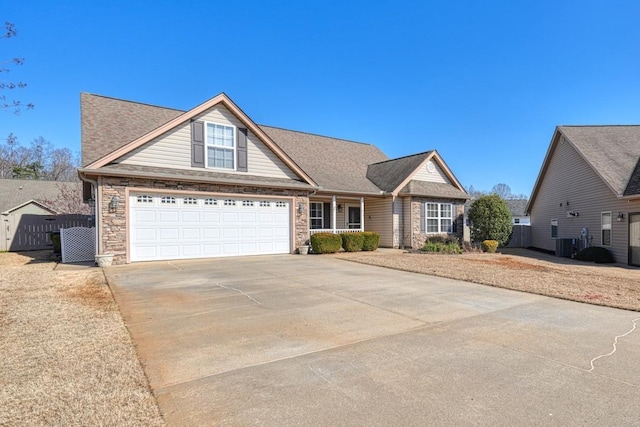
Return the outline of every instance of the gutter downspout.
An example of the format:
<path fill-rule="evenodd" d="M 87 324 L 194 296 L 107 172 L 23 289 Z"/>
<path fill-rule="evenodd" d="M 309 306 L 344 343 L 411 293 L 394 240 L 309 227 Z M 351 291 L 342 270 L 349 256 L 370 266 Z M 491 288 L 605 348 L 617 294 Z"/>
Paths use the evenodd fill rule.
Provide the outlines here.
<path fill-rule="evenodd" d="M 94 190 L 92 192 L 94 196 L 94 211 L 96 234 L 95 239 L 96 237 L 96 255 L 102 254 L 102 249 L 101 232 L 102 222 L 101 215 L 99 215 L 100 210 L 99 208 L 100 202 L 100 198 L 98 194 L 98 181 L 87 178 L 83 173 L 79 172 L 78 175 L 82 181 L 89 182 Z"/>

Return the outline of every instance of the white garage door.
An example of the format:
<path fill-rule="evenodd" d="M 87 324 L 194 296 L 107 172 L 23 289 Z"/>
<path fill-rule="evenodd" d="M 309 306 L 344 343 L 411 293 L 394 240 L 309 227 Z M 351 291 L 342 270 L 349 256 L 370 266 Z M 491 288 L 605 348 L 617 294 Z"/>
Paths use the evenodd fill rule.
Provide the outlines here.
<path fill-rule="evenodd" d="M 264 254 L 290 253 L 290 202 L 285 200 L 247 199 L 231 197 L 204 197 L 164 194 L 131 193 L 129 202 L 130 258 L 132 262 L 141 261 L 198 258 Z"/>

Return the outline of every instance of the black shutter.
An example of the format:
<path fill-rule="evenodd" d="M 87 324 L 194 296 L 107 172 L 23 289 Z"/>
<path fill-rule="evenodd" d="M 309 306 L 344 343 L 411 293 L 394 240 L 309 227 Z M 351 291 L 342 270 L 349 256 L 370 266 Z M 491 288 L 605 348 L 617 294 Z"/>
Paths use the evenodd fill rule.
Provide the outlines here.
<path fill-rule="evenodd" d="M 420 232 L 423 234 L 427 233 L 426 232 L 426 220 L 425 209 L 426 207 L 424 202 L 420 202 Z"/>
<path fill-rule="evenodd" d="M 191 122 L 191 163 L 192 167 L 196 167 L 205 168 L 205 164 L 204 129 L 204 122 Z"/>
<path fill-rule="evenodd" d="M 331 211 L 332 211 L 331 207 L 331 203 L 323 203 L 323 222 L 324 220 L 323 228 L 328 229 L 332 228 L 331 223 Z"/>
<path fill-rule="evenodd" d="M 247 172 L 247 128 L 238 128 L 237 149 L 237 171 L 242 172 Z"/>

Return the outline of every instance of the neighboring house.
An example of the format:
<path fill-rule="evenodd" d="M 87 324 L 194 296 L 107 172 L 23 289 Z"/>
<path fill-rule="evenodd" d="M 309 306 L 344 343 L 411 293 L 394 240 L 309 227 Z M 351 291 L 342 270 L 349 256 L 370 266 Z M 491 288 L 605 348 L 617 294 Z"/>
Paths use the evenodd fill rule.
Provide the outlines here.
<path fill-rule="evenodd" d="M 56 225 L 51 222 L 51 218 L 44 218 L 41 216 L 50 216 L 59 213 L 60 207 L 56 205 L 59 193 L 65 189 L 79 189 L 77 182 L 71 183 L 67 182 L 15 179 L 0 179 L 0 251 L 40 249 L 47 247 L 48 243 L 44 229 Z"/>
<path fill-rule="evenodd" d="M 517 225 L 530 225 L 530 217 L 526 215 L 526 208 L 528 201 L 527 199 L 510 199 L 506 201 L 507 205 L 511 213 L 512 217 L 512 224 Z"/>
<path fill-rule="evenodd" d="M 427 235 L 439 233 L 462 234 L 463 203 L 469 197 L 436 150 L 391 160 L 373 145 L 258 125 L 223 93 L 187 112 L 83 93 L 81 97 L 82 159 L 81 178 L 92 185 L 97 210 L 98 254 L 112 253 L 116 264 L 128 262 L 257 254 L 292 253 L 307 243 L 312 233 L 323 231 L 335 233 L 365 230 L 380 233 L 382 247 L 416 247 L 422 245 Z"/>
<path fill-rule="evenodd" d="M 558 126 L 555 131 L 528 204 L 526 210 L 531 217 L 532 246 L 547 250 L 556 250 L 556 239 L 578 239 L 587 244 L 606 247 L 613 253 L 617 262 L 640 266 L 640 126 Z"/>

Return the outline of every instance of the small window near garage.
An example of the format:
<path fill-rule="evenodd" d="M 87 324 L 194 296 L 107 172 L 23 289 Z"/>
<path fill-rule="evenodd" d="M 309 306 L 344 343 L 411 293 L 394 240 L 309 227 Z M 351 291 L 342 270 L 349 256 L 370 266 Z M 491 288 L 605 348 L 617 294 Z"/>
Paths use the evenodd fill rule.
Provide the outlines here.
<path fill-rule="evenodd" d="M 186 205 L 197 205 L 197 199 L 192 197 L 188 197 L 183 199 L 183 204 Z"/>
<path fill-rule="evenodd" d="M 242 206 L 245 207 L 252 207 L 254 206 L 254 202 L 250 200 L 243 200 L 242 202 Z"/>
<path fill-rule="evenodd" d="M 148 195 L 138 195 L 135 202 L 143 204 L 153 203 L 153 197 Z"/>
<path fill-rule="evenodd" d="M 236 206 L 236 201 L 231 199 L 228 199 L 224 200 L 224 206 Z"/>
<path fill-rule="evenodd" d="M 558 234 L 558 220 L 556 219 L 552 219 L 551 222 L 551 238 L 557 238 Z"/>
<path fill-rule="evenodd" d="M 322 229 L 324 223 L 323 219 L 323 215 L 324 211 L 322 202 L 310 202 L 310 212 L 309 216 L 310 220 L 310 225 L 311 229 Z"/>
<path fill-rule="evenodd" d="M 208 198 L 204 199 L 204 205 L 207 206 L 215 206 L 218 204 L 216 199 L 211 198 Z"/>
<path fill-rule="evenodd" d="M 161 203 L 164 204 L 176 204 L 176 199 L 175 197 L 167 196 L 163 196 L 161 199 Z"/>
<path fill-rule="evenodd" d="M 601 212 L 601 242 L 602 246 L 611 246 L 611 236 L 612 220 L 612 216 L 611 212 Z"/>
<path fill-rule="evenodd" d="M 518 218 L 514 218 L 514 224 L 520 224 L 520 219 Z"/>
<path fill-rule="evenodd" d="M 259 204 L 260 207 L 270 207 L 270 202 L 268 201 L 260 201 Z"/>
<path fill-rule="evenodd" d="M 286 207 L 286 202 L 282 201 L 277 201 L 276 203 L 276 207 Z"/>

